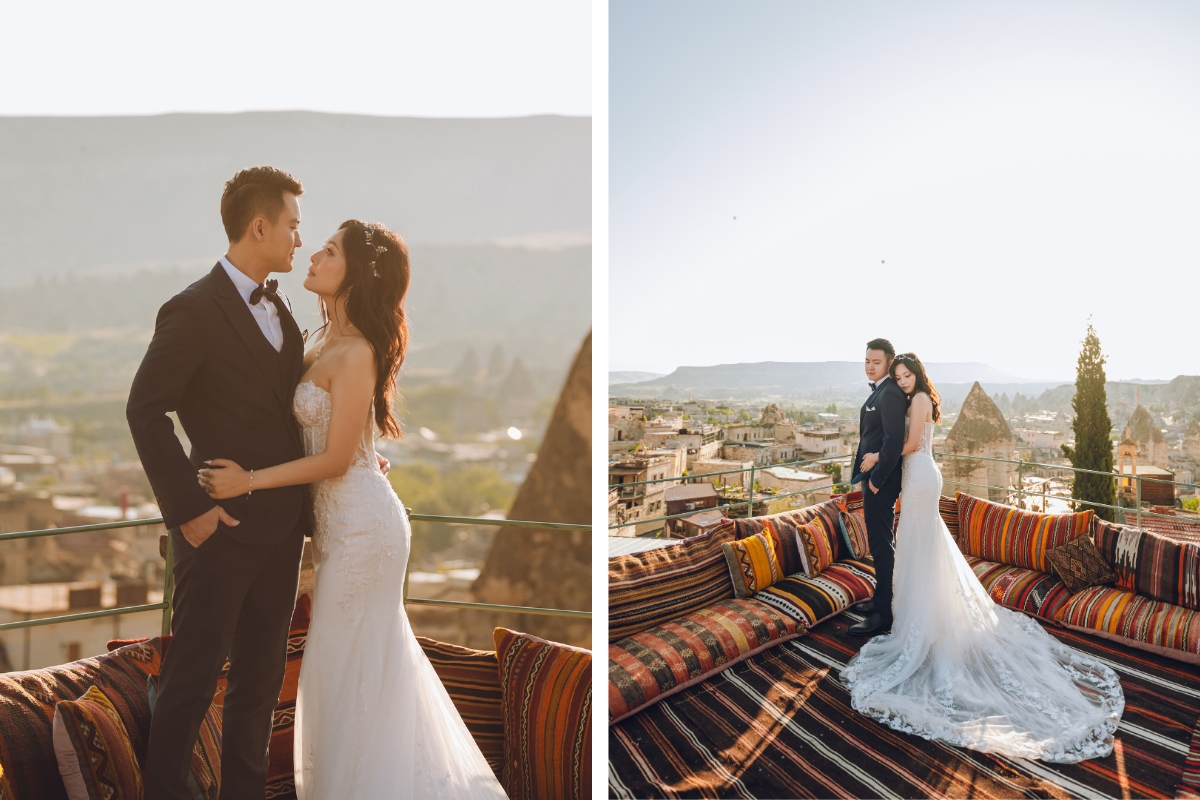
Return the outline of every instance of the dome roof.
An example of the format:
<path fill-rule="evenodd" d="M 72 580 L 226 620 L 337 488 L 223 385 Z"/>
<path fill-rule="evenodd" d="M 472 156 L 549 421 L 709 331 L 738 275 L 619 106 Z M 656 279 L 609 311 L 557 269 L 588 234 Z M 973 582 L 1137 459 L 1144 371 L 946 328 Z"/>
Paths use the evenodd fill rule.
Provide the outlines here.
<path fill-rule="evenodd" d="M 965 399 L 961 410 L 955 423 L 947 436 L 946 443 L 950 449 L 971 451 L 980 446 L 995 443 L 1011 443 L 1013 438 L 1011 430 L 999 409 L 980 384 L 976 381 Z"/>

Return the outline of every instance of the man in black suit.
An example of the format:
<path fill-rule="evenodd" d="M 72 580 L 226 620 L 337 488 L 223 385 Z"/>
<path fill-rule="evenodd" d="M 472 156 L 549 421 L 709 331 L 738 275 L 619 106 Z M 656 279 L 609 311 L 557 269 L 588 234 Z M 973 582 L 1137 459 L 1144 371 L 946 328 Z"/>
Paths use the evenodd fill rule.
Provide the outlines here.
<path fill-rule="evenodd" d="M 869 614 L 865 620 L 850 626 L 849 632 L 858 635 L 872 635 L 888 631 L 893 621 L 892 606 L 894 559 L 894 507 L 900 493 L 902 468 L 900 458 L 904 443 L 904 423 L 908 399 L 888 373 L 896 352 L 888 340 L 879 338 L 867 343 L 865 370 L 873 391 L 860 411 L 860 439 L 855 458 L 851 483 L 862 483 L 868 540 L 876 574 L 876 588 L 873 598 L 854 607 Z M 878 454 L 876 463 L 864 465 L 866 454 Z"/>
<path fill-rule="evenodd" d="M 161 508 L 173 550 L 172 642 L 162 665 L 145 770 L 145 800 L 182 800 L 188 796 L 191 751 L 227 657 L 230 665 L 224 702 L 221 774 L 221 800 L 263 799 L 272 719 L 284 677 L 288 629 L 296 594 L 303 541 L 310 525 L 306 486 L 253 491 L 232 500 L 214 501 L 199 485 L 197 471 L 204 461 L 218 457 L 231 459 L 247 469 L 259 469 L 304 457 L 304 446 L 290 406 L 303 366 L 303 337 L 269 273 L 290 271 L 299 236 L 301 184 L 288 174 L 268 166 L 239 171 L 225 186 L 220 212 L 229 241 L 228 251 L 212 271 L 161 306 L 153 337 L 130 390 L 126 414 L 137 450 Z M 175 412 L 192 447 L 188 456 L 176 436 L 168 412 Z"/>

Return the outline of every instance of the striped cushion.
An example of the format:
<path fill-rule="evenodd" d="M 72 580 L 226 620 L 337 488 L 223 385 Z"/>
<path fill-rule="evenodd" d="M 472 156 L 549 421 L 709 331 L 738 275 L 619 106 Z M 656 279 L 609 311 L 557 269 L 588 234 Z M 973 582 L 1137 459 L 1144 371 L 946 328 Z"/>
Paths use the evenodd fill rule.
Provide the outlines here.
<path fill-rule="evenodd" d="M 701 535 L 665 547 L 609 558 L 609 641 L 614 641 L 678 617 L 722 599 L 733 597 L 733 587 L 720 544 L 735 540 L 735 525 L 731 520 Z"/>
<path fill-rule="evenodd" d="M 1112 523 L 1097 518 L 1093 525 L 1094 541 L 1101 555 L 1117 574 L 1117 587 L 1137 593 L 1160 601 L 1194 610 L 1200 610 L 1198 587 L 1200 583 L 1200 543 L 1176 541 L 1150 531 Z"/>
<path fill-rule="evenodd" d="M 113 652 L 50 668 L 0 675 L 0 719 L 4 722 L 0 735 L 0 765 L 10 785 L 10 792 L 19 798 L 63 798 L 64 794 L 52 740 L 52 724 L 57 701 L 75 701 L 93 685 L 100 687 L 120 715 L 139 763 L 144 762 L 149 734 L 150 716 L 146 686 L 148 675 L 159 672 L 162 655 L 160 641 L 156 638 L 121 648 Z"/>
<path fill-rule="evenodd" d="M 773 539 L 760 533 L 745 539 L 723 543 L 721 547 L 728 566 L 736 598 L 746 598 L 774 583 L 783 577 Z"/>
<path fill-rule="evenodd" d="M 939 498 L 939 513 L 948 530 L 954 539 L 957 541 L 959 537 L 959 527 L 958 504 L 956 499 L 941 495 Z"/>
<path fill-rule="evenodd" d="M 127 731 L 116 708 L 101 689 L 93 685 L 76 701 L 62 701 L 56 704 L 52 733 L 59 771 L 68 796 L 76 798 L 102 798 L 106 800 L 141 800 L 143 793 L 141 772 Z"/>
<path fill-rule="evenodd" d="M 797 573 L 786 578 L 756 595 L 755 599 L 797 620 L 802 627 L 811 628 L 825 619 L 840 613 L 850 606 L 872 597 L 875 587 L 875 574 L 873 562 L 869 560 L 848 560 L 834 563 L 814 578 Z"/>
<path fill-rule="evenodd" d="M 1200 612 L 1161 602 L 1117 588 L 1101 586 L 1086 589 L 1072 596 L 1054 618 L 1068 627 L 1117 639 L 1132 647 L 1149 650 L 1165 656 L 1200 664 Z"/>
<path fill-rule="evenodd" d="M 827 501 L 815 505 L 771 515 L 734 520 L 737 539 L 743 539 L 761 532 L 774 539 L 785 575 L 804 571 L 803 557 L 796 537 L 799 527 L 818 517 L 825 522 L 827 530 L 834 532 L 835 539 L 841 539 L 836 535 L 839 530 L 838 517 L 839 509 L 835 502 Z M 847 556 L 841 549 L 840 542 L 834 541 L 834 561 Z"/>
<path fill-rule="evenodd" d="M 814 578 L 831 565 L 841 551 L 838 533 L 840 525 L 831 526 L 821 517 L 817 517 L 798 527 L 796 535 L 799 548 L 802 556 L 803 574 Z"/>
<path fill-rule="evenodd" d="M 673 621 L 621 640 L 609 645 L 609 722 L 614 723 L 670 695 L 711 676 L 763 649 L 802 634 L 795 621 L 752 599 L 733 599 L 722 601 Z"/>
<path fill-rule="evenodd" d="M 861 559 L 871 557 L 865 514 L 860 506 L 857 510 L 839 514 L 839 521 L 843 538 L 842 543 L 849 554 L 848 558 Z"/>
<path fill-rule="evenodd" d="M 16 800 L 16 795 L 6 777 L 3 766 L 0 764 L 0 800 Z"/>
<path fill-rule="evenodd" d="M 591 797 L 591 653 L 586 650 L 546 641 L 533 636 L 496 627 L 493 634 L 499 663 L 505 736 L 504 751 L 503 787 L 508 797 L 530 800 L 580 800 Z"/>
<path fill-rule="evenodd" d="M 203 718 L 193 750 L 191 761 L 191 769 L 188 779 L 188 786 L 193 800 L 216 800 L 219 794 L 221 767 L 222 707 L 213 702 Z M 148 681 L 148 692 L 151 712 L 155 706 L 158 694 L 158 676 L 152 674 Z"/>
<path fill-rule="evenodd" d="M 1070 597 L 1070 592 L 1057 575 L 1000 564 L 967 555 L 966 560 L 993 601 L 1005 607 L 1048 620 L 1053 620 L 1058 612 Z"/>
<path fill-rule="evenodd" d="M 1063 545 L 1068 541 L 1089 532 L 1093 514 L 1092 510 L 1071 514 L 1043 514 L 1027 512 L 957 492 L 960 537 L 959 541 L 962 552 L 987 560 L 1047 573 L 1052 570 L 1045 555 L 1047 550 Z"/>
<path fill-rule="evenodd" d="M 418 641 L 479 748 L 496 774 L 498 779 L 502 778 L 504 739 L 501 690 L 497 654 L 493 651 L 481 651 L 416 636 Z"/>

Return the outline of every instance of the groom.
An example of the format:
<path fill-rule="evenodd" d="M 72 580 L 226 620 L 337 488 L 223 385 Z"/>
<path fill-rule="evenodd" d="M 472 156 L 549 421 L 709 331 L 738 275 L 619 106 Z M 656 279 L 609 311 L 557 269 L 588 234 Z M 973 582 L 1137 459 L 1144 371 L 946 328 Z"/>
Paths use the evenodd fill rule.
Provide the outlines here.
<path fill-rule="evenodd" d="M 269 273 L 291 271 L 294 252 L 301 244 L 299 233 L 301 184 L 289 174 L 269 166 L 241 170 L 227 183 L 219 206 L 230 247 L 212 271 L 161 306 L 152 340 L 131 386 L 126 415 L 139 456 L 160 505 L 173 550 L 172 641 L 161 668 L 144 773 L 146 800 L 187 799 L 191 754 L 226 658 L 230 665 L 224 702 L 220 793 L 222 800 L 263 799 L 272 721 L 284 677 L 288 629 L 296 594 L 303 541 L 310 526 L 305 486 L 260 490 L 231 500 L 213 501 L 198 484 L 197 470 L 205 459 L 230 458 L 247 469 L 260 469 L 305 456 L 303 443 L 292 416 L 291 401 L 303 367 L 303 337 Z M 175 412 L 192 447 L 188 455 L 176 437 L 168 412 Z"/>
<path fill-rule="evenodd" d="M 873 598 L 854 607 L 869 614 L 866 619 L 849 627 L 850 634 L 871 636 L 890 630 L 893 621 L 892 606 L 894 559 L 894 507 L 900 493 L 901 479 L 900 457 L 904 442 L 904 422 L 907 403 L 905 395 L 888 373 L 896 352 L 888 339 L 876 338 L 866 344 L 865 369 L 872 391 L 860 412 L 860 440 L 855 458 L 851 483 L 861 483 L 869 546 L 876 574 L 876 588 Z M 863 457 L 869 453 L 878 453 L 878 462 L 863 470 Z"/>

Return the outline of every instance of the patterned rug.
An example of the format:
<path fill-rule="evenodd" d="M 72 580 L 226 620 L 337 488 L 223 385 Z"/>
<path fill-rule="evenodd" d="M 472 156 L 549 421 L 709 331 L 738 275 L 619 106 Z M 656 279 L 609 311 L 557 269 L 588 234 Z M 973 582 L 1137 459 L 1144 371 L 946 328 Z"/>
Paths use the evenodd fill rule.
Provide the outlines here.
<path fill-rule="evenodd" d="M 1193 667 L 1096 638 L 1047 626 L 1062 642 L 1102 658 L 1120 674 L 1127 704 L 1110 757 L 1063 765 L 1003 758 L 945 745 L 894 731 L 854 712 L 837 674 L 864 641 L 845 632 L 857 616 L 845 614 L 819 625 L 813 633 L 761 653 L 610 728 L 610 796 L 620 798 L 861 798 L 876 797 L 1031 798 L 1108 797 L 1200 800 L 1200 676 Z"/>

